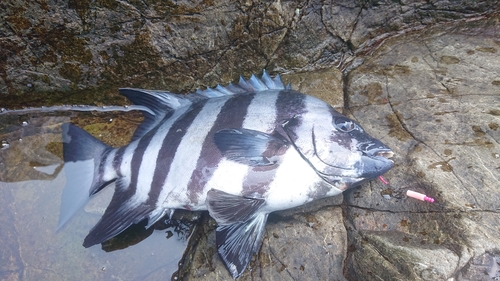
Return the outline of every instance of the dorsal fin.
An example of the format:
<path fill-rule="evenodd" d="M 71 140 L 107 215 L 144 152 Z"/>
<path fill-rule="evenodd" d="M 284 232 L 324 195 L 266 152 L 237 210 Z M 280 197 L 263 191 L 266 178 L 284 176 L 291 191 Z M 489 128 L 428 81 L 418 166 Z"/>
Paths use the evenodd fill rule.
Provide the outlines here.
<path fill-rule="evenodd" d="M 119 89 L 119 92 L 135 104 L 144 106 L 148 109 L 143 111 L 145 119 L 137 128 L 132 138 L 132 141 L 141 137 L 161 122 L 171 112 L 181 107 L 188 106 L 198 101 L 206 99 L 230 95 L 249 93 L 275 89 L 281 90 L 286 89 L 290 89 L 290 85 L 285 86 L 279 74 L 272 79 L 264 69 L 261 79 L 252 74 L 250 79 L 246 80 L 241 76 L 237 85 L 231 83 L 226 86 L 217 85 L 215 88 L 208 88 L 204 90 L 199 89 L 195 92 L 186 95 L 176 94 L 164 91 L 160 91 L 140 89 L 126 88 Z"/>
<path fill-rule="evenodd" d="M 208 88 L 205 90 L 197 90 L 196 93 L 197 94 L 208 97 L 208 98 L 221 96 L 228 95 L 248 93 L 256 92 L 275 89 L 281 90 L 286 89 L 291 89 L 290 85 L 285 85 L 279 75 L 273 78 L 271 78 L 267 72 L 264 70 L 261 78 L 258 78 L 253 74 L 250 79 L 247 80 L 240 76 L 240 79 L 237 85 L 231 83 L 226 86 L 217 85 L 217 87 L 213 88 Z"/>
<path fill-rule="evenodd" d="M 124 88 L 119 89 L 120 94 L 126 97 L 135 104 L 145 106 L 148 110 L 143 110 L 144 120 L 138 127 L 134 133 L 132 140 L 133 141 L 141 137 L 157 125 L 171 112 L 181 107 L 188 106 L 193 102 L 184 96 L 174 94 L 169 92 L 140 89 Z"/>

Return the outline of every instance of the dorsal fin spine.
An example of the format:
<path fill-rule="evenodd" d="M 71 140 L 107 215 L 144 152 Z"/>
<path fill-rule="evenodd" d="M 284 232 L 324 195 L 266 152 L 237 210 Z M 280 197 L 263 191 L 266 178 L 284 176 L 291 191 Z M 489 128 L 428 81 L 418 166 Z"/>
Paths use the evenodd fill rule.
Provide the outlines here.
<path fill-rule="evenodd" d="M 229 95 L 233 94 L 232 92 L 225 87 L 224 87 L 219 84 L 216 86 L 216 90 L 224 94 Z"/>
<path fill-rule="evenodd" d="M 250 79 L 248 81 L 256 91 L 268 90 L 269 89 L 264 82 L 260 79 L 259 79 L 254 75 L 252 75 Z"/>
<path fill-rule="evenodd" d="M 241 75 L 238 83 L 238 86 L 243 89 L 244 89 L 249 92 L 253 92 L 254 90 L 252 86 L 251 86 Z"/>
<path fill-rule="evenodd" d="M 264 70 L 261 78 L 256 77 L 258 76 L 253 75 L 247 80 L 241 76 L 240 77 L 238 82 L 236 85 L 231 83 L 225 86 L 220 85 L 220 84 L 213 88 L 208 87 L 207 89 L 203 90 L 197 89 L 196 94 L 209 98 L 221 96 L 225 95 L 229 95 L 240 94 L 248 92 L 257 92 L 261 91 L 277 89 L 277 90 L 290 89 L 290 85 L 285 86 L 280 76 L 278 75 L 273 78 Z M 188 97 L 194 94 L 187 94 Z"/>
<path fill-rule="evenodd" d="M 145 120 L 138 128 L 134 134 L 133 140 L 140 138 L 148 131 L 159 123 L 168 113 L 181 107 L 188 106 L 201 100 L 225 96 L 263 91 L 268 90 L 277 90 L 290 89 L 290 85 L 285 86 L 279 74 L 274 79 L 270 77 L 268 73 L 264 70 L 261 79 L 253 74 L 250 79 L 246 80 L 241 76 L 237 85 L 230 83 L 226 86 L 217 85 L 215 88 L 208 88 L 204 90 L 197 89 L 196 91 L 185 95 L 175 94 L 165 91 L 159 91 L 140 89 L 124 88 L 120 89 L 120 93 L 125 96 L 135 104 L 145 106 L 148 110 L 144 111 Z"/>
<path fill-rule="evenodd" d="M 263 74 L 261 79 L 269 89 L 272 89 L 279 88 L 277 84 L 275 82 L 269 75 L 264 69 Z"/>

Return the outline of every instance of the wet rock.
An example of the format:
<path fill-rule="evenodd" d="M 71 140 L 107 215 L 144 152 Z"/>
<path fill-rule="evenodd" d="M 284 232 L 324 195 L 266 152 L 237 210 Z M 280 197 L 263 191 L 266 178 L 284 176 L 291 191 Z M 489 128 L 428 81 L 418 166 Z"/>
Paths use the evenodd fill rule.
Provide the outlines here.
<path fill-rule="evenodd" d="M 116 94 L 116 88 L 125 86 L 160 89 L 168 89 L 174 92 L 186 92 L 200 86 L 213 86 L 214 82 L 233 82 L 239 74 L 249 75 L 265 68 L 272 72 L 285 72 L 291 70 L 307 71 L 339 65 L 346 66 L 356 57 L 361 57 L 371 52 L 385 39 L 404 30 L 419 29 L 430 24 L 479 17 L 499 10 L 498 5 L 490 1 L 427 1 L 349 1 L 337 2 L 311 1 L 306 4 L 292 1 L 279 1 L 270 3 L 222 1 L 128 2 L 111 0 L 103 1 L 38 1 L 12 0 L 0 3 L 0 15 L 4 21 L 0 25 L 0 92 L 5 108 L 59 104 L 122 104 L 127 101 Z M 454 63 L 454 57 L 444 57 L 443 62 Z"/>
<path fill-rule="evenodd" d="M 493 129 L 498 119 L 493 113 L 500 103 L 499 89 L 495 84 L 500 69 L 497 63 L 500 46 L 497 39 L 500 33 L 495 18 L 474 23 L 444 26 L 402 36 L 389 40 L 359 67 L 350 73 L 347 87 L 352 115 L 372 134 L 381 139 L 396 152 L 396 167 L 385 175 L 391 185 L 374 182 L 346 195 L 349 248 L 353 249 L 346 260 L 347 275 L 354 280 L 402 279 L 407 280 L 492 280 L 484 277 L 497 275 L 494 262 L 483 262 L 484 268 L 479 260 L 485 255 L 494 255 L 500 246 L 499 216 L 498 211 L 500 199 L 498 191 L 500 161 L 494 156 L 500 149 L 498 131 Z M 403 196 L 408 189 L 424 193 L 436 199 L 436 203 L 422 202 Z M 391 200 L 383 199 L 381 190 L 391 189 Z"/>
<path fill-rule="evenodd" d="M 242 280 L 346 280 L 342 273 L 343 264 L 347 250 L 347 234 L 343 224 L 342 210 L 338 205 L 342 197 L 321 200 L 315 204 L 309 204 L 294 210 L 275 213 L 269 217 L 263 242 L 259 253 L 254 256 L 249 266 L 240 278 Z M 202 224 L 202 235 L 196 239 L 198 241 L 197 247 L 189 250 L 188 252 L 193 264 L 188 264 L 189 268 L 185 268 L 182 277 L 186 280 L 228 280 L 232 279 L 218 255 L 215 243 L 215 222 Z"/>
<path fill-rule="evenodd" d="M 299 208 L 275 214 L 267 225 L 263 245 L 240 280 L 381 280 L 490 280 L 498 275 L 498 253 L 500 237 L 499 193 L 498 188 L 500 166 L 497 110 L 500 99 L 495 81 L 500 70 L 497 65 L 499 49 L 497 19 L 487 19 L 473 24 L 465 23 L 453 26 L 445 25 L 407 34 L 388 40 L 357 68 L 347 73 L 346 85 L 348 113 L 362 124 L 367 131 L 389 145 L 396 153 L 395 159 L 396 167 L 386 174 L 389 185 L 374 180 L 341 196 Z M 213 226 L 190 253 L 195 257 L 191 270 L 184 277 L 188 280 L 226 280 L 230 277 L 217 255 Z M 424 202 L 406 197 L 406 190 L 418 191 L 436 199 L 435 203 Z"/>
<path fill-rule="evenodd" d="M 291 84 L 293 89 L 320 98 L 336 108 L 343 107 L 344 99 L 342 88 L 343 83 L 341 70 L 334 68 L 310 72 L 306 72 L 286 74 L 281 77 L 288 83 Z"/>
<path fill-rule="evenodd" d="M 342 273 L 343 263 L 347 249 L 347 234 L 342 222 L 342 209 L 338 207 L 327 207 L 316 211 L 311 210 L 304 212 L 300 211 L 289 218 L 278 216 L 279 220 L 275 223 L 271 220 L 267 228 L 267 236 L 264 242 L 259 255 L 261 261 L 260 270 L 253 274 L 254 278 L 260 277 L 264 280 L 345 280 Z M 333 199 L 328 202 L 332 204 Z"/>
<path fill-rule="evenodd" d="M 498 280 L 500 277 L 500 258 L 498 253 L 490 253 L 488 252 L 484 254 L 473 258 L 469 264 L 459 273 L 459 278 L 462 280 L 474 280 L 483 281 Z"/>
<path fill-rule="evenodd" d="M 346 1 L 342 4 L 312 1 L 306 5 L 294 2 L 255 3 L 251 2 L 199 2 L 157 3 L 110 1 L 39 1 L 33 4 L 14 0 L 0 3 L 0 14 L 4 20 L 0 25 L 0 95 L 3 108 L 57 104 L 124 104 L 125 100 L 117 95 L 116 87 L 129 86 L 186 92 L 195 88 L 233 81 L 241 74 L 248 76 L 263 69 L 286 74 L 296 89 L 322 97 L 334 105 L 347 105 L 349 114 L 360 122 L 366 130 L 394 148 L 396 167 L 386 175 L 389 186 L 375 180 L 339 197 L 323 200 L 301 208 L 275 214 L 270 217 L 262 247 L 240 280 L 487 280 L 498 277 L 500 229 L 498 184 L 500 163 L 499 96 L 499 17 L 489 16 L 499 9 L 495 1 L 405 1 Z M 51 235 L 57 220 L 55 216 L 29 225 L 20 224 L 19 233 L 41 233 L 36 236 L 21 236 L 20 242 L 38 250 L 19 253 L 16 242 L 1 258 L 8 261 L 0 276 L 16 280 L 21 274 L 56 279 L 71 271 L 58 262 L 62 258 L 90 280 L 111 278 L 116 271 L 127 276 L 137 276 L 137 262 L 126 253 L 103 257 L 80 246 L 81 240 L 99 217 L 84 221 L 76 231 L 55 237 Z M 188 280 L 226 280 L 230 277 L 215 251 L 214 224 L 205 217 L 178 274 Z M 54 197 L 53 192 L 37 193 L 40 186 L 27 186 L 0 196 L 18 202 L 18 220 L 30 221 L 30 214 L 40 212 L 39 204 L 45 213 L 57 214 L 57 206 L 43 206 L 44 202 Z M 117 130 L 118 121 L 94 120 L 81 126 L 94 133 Z M 146 239 L 134 255 L 167 252 L 164 239 L 151 246 Z M 409 188 L 437 199 L 434 204 L 414 200 L 404 195 Z M 146 277 L 153 279 L 168 271 L 164 264 Z M 1 236 L 12 240 L 18 234 L 2 229 Z M 124 263 L 114 268 L 107 266 L 118 257 Z M 56 239 L 66 247 L 50 248 Z M 2 214 L 15 214 L 10 205 Z M 148 258 L 150 265 L 163 258 Z M 110 138 L 118 146 L 124 139 Z M 9 175 L 16 173 L 14 166 Z"/>
<path fill-rule="evenodd" d="M 61 141 L 60 123 L 69 121 L 69 117 L 65 116 L 60 116 L 56 117 L 52 116 L 43 117 L 39 116 L 32 118 L 28 115 L 0 116 L 0 123 L 6 125 L 0 133 L 0 138 L 9 143 L 9 147 L 0 151 L 0 182 L 14 182 L 38 179 L 43 180 L 50 180 L 54 179 L 62 168 L 63 161 L 61 159 L 62 153 L 57 153 L 62 151 L 62 146 L 54 146 L 55 142 Z"/>

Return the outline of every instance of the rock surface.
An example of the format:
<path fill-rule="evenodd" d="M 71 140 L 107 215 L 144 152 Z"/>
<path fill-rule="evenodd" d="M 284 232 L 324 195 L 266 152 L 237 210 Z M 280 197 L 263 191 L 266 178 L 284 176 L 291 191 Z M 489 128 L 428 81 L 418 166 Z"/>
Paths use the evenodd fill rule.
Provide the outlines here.
<path fill-rule="evenodd" d="M 349 220 L 348 234 L 350 247 L 356 250 L 349 253 L 346 264 L 350 278 L 424 280 L 490 280 L 500 273 L 490 271 L 493 257 L 497 257 L 500 244 L 500 188 L 500 136 L 499 125 L 500 93 L 499 81 L 500 65 L 494 63 L 500 59 L 500 31 L 496 17 L 484 21 L 443 26 L 405 35 L 388 41 L 358 68 L 350 73 L 347 87 L 352 115 L 368 128 L 376 128 L 375 133 L 396 151 L 396 167 L 386 175 L 392 180 L 388 188 L 374 182 L 357 192 L 345 195 Z M 431 204 L 403 197 L 407 189 L 418 191 L 436 199 L 436 203 Z M 492 258 L 483 265 L 489 270 L 477 270 L 477 261 L 485 256 Z M 373 272 L 377 264 L 387 269 L 383 272 Z M 381 199 L 383 193 L 392 195 L 390 200 Z M 361 263 L 369 259 L 372 265 Z"/>
<path fill-rule="evenodd" d="M 497 17 L 470 24 L 446 25 L 406 34 L 388 40 L 357 68 L 348 73 L 345 88 L 348 96 L 349 114 L 363 125 L 366 130 L 390 146 L 395 152 L 396 167 L 386 174 L 389 185 L 374 181 L 339 197 L 277 214 L 268 225 L 262 248 L 241 280 L 489 280 L 500 277 L 498 262 L 500 258 L 500 144 L 500 87 L 498 82 L 500 78 L 500 30 Z M 226 280 L 230 277 L 217 256 L 212 232 L 208 231 L 207 243 L 199 243 L 188 280 Z M 422 202 L 405 196 L 407 190 L 418 191 L 436 199 L 435 203 Z"/>
<path fill-rule="evenodd" d="M 248 76 L 265 68 L 274 72 L 306 71 L 338 65 L 345 66 L 356 57 L 363 56 L 378 46 L 383 39 L 406 30 L 419 29 L 432 24 L 479 17 L 499 10 L 498 1 L 343 1 L 310 1 L 306 3 L 291 1 L 262 2 L 256 1 L 164 1 L 69 0 L 65 1 L 43 0 L 38 1 L 9 0 L 0 2 L 0 95 L 3 107 L 12 109 L 27 106 L 45 106 L 55 104 L 118 104 L 126 102 L 115 90 L 119 87 L 134 87 L 168 89 L 174 92 L 186 92 L 201 86 L 213 86 L 214 82 L 226 83 L 235 80 L 241 74 Z"/>
<path fill-rule="evenodd" d="M 198 87 L 234 81 L 239 73 L 247 76 L 264 68 L 280 74 L 298 90 L 321 97 L 358 121 L 372 135 L 382 140 L 394 150 L 396 167 L 384 176 L 391 184 L 373 181 L 344 194 L 270 216 L 261 248 L 240 280 L 493 280 L 500 277 L 500 34 L 497 1 L 367 1 L 335 3 L 312 1 L 305 5 L 294 2 L 255 3 L 248 1 L 233 3 L 192 2 L 86 1 L 38 1 L 27 6 L 25 1 L 0 2 L 0 13 L 4 20 L 0 26 L 0 107 L 11 108 L 59 104 L 125 104 L 124 99 L 116 94 L 116 87 L 131 86 L 185 92 Z M 30 212 L 39 212 L 28 199 L 40 205 L 55 195 L 47 187 L 27 186 L 9 190 L 4 177 L 19 174 L 21 170 L 5 165 L 9 159 L 0 158 L 1 199 L 15 203 L 2 204 L 2 226 L 15 222 L 13 228 L 0 228 L 1 241 L 10 247 L 0 255 L 0 278 L 10 280 L 29 278 L 62 280 L 60 273 L 69 270 L 56 260 L 40 260 L 39 253 L 62 253 L 68 263 L 91 269 L 87 280 L 108 279 L 123 271 L 132 274 L 138 263 L 128 254 L 113 253 L 103 258 L 95 251 L 83 249 L 78 242 L 93 225 L 87 220 L 77 233 L 68 232 L 52 237 L 56 216 L 25 225 Z M 214 222 L 205 216 L 192 238 L 178 276 L 186 280 L 229 280 L 230 276 L 215 251 Z M 146 241 L 160 241 L 150 237 L 137 246 L 158 256 L 169 249 L 157 247 Z M 418 191 L 436 199 L 435 203 L 422 202 L 405 196 L 407 190 Z M 153 280 L 168 272 L 160 262 L 160 270 L 138 274 L 138 278 Z M 108 127 L 106 121 L 86 126 L 88 131 L 115 130 L 120 125 Z M 48 213 L 57 213 L 58 206 L 41 206 Z M 50 248 L 56 239 L 64 242 L 61 249 Z M 38 233 L 36 237 L 16 237 L 18 233 Z M 102 137 L 109 142 L 117 141 L 113 134 Z M 59 162 L 48 155 L 40 161 Z M 113 259 L 124 261 L 121 266 L 111 263 Z M 152 264 L 161 258 L 147 260 Z"/>

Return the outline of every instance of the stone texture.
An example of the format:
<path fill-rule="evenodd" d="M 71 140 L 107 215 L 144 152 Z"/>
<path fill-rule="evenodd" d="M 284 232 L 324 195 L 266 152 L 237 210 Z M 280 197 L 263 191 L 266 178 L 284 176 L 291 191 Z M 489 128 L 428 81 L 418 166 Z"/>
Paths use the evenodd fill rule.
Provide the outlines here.
<path fill-rule="evenodd" d="M 500 105 L 499 89 L 495 82 L 500 72 L 498 64 L 499 37 L 498 18 L 479 22 L 439 27 L 390 39 L 358 68 L 350 73 L 347 87 L 352 114 L 366 129 L 389 145 L 396 153 L 396 167 L 385 175 L 392 182 L 388 186 L 376 181 L 356 191 L 346 194 L 349 247 L 352 251 L 346 261 L 349 277 L 358 280 L 454 280 L 486 280 L 485 274 L 492 269 L 493 261 L 478 271 L 478 261 L 487 254 L 490 261 L 495 257 L 500 239 L 498 207 L 500 203 L 499 182 L 500 152 L 497 109 Z M 420 202 L 403 196 L 408 188 L 435 198 L 437 203 Z M 388 271 L 375 270 L 381 266 Z M 383 199 L 386 194 L 391 199 Z"/>
<path fill-rule="evenodd" d="M 347 73 L 345 88 L 349 109 L 347 113 L 360 122 L 365 129 L 394 149 L 396 166 L 384 176 L 390 181 L 389 185 L 374 181 L 335 198 L 278 214 L 268 225 L 262 248 L 240 280 L 346 280 L 490 280 L 499 275 L 497 262 L 500 237 L 498 170 L 500 166 L 498 124 L 500 97 L 497 83 L 499 38 L 498 19 L 493 18 L 477 22 L 431 28 L 402 35 L 388 40 L 357 68 Z M 213 231 L 207 231 L 206 243 L 199 243 L 194 255 L 204 254 L 205 259 L 196 260 L 191 272 L 186 276 L 187 280 L 226 280 L 230 277 L 227 271 L 220 270 L 221 263 L 215 249 Z M 436 199 L 435 203 L 422 202 L 405 196 L 407 189 L 421 192 Z M 330 251 L 320 253 L 319 248 L 335 245 Z"/>
<path fill-rule="evenodd" d="M 217 82 L 224 83 L 235 80 L 239 74 L 249 75 L 265 68 L 272 72 L 307 71 L 339 65 L 346 68 L 355 57 L 359 58 L 373 50 L 386 38 L 405 30 L 418 29 L 431 24 L 479 17 L 499 10 L 497 1 L 312 1 L 305 3 L 290 1 L 263 2 L 253 1 L 128 1 L 105 0 L 65 1 L 42 0 L 33 2 L 22 0 L 8 0 L 0 3 L 0 76 L 0 94 L 3 108 L 13 108 L 59 104 L 124 104 L 124 98 L 117 96 L 116 88 L 123 86 L 162 89 L 168 89 L 174 92 L 186 92 L 201 86 L 213 86 Z"/>
<path fill-rule="evenodd" d="M 223 84 L 265 69 L 280 74 L 297 89 L 324 99 L 358 121 L 372 135 L 382 140 L 394 150 L 396 167 L 385 175 L 390 185 L 374 180 L 345 194 L 270 216 L 261 248 L 240 280 L 491 280 L 500 276 L 500 194 L 499 190 L 500 148 L 500 71 L 499 67 L 500 33 L 497 1 L 329 1 L 255 3 L 251 1 L 230 2 L 80 1 L 37 1 L 28 5 L 23 1 L 9 0 L 0 4 L 0 107 L 11 109 L 26 106 L 73 104 L 121 105 L 127 102 L 117 95 L 116 88 L 128 86 L 186 92 L 201 86 Z M 54 235 L 59 203 L 47 204 L 58 197 L 64 178 L 34 172 L 32 167 L 60 163 L 60 148 L 55 144 L 58 124 L 68 120 L 68 115 L 37 124 L 37 113 L 29 117 L 2 114 L 0 138 L 10 143 L 10 147 L 0 151 L 0 176 L 2 207 L 0 242 L 10 245 L 1 255 L 0 278 L 7 279 L 63 280 L 76 275 L 83 280 L 108 280 L 112 278 L 162 279 L 175 270 L 176 262 L 161 262 L 180 253 L 179 244 L 167 244 L 168 232 L 157 232 L 147 239 L 131 241 L 127 250 L 104 253 L 98 247 L 86 249 L 80 246 L 82 239 L 98 218 L 95 205 L 65 232 Z M 188 280 L 229 280 L 229 275 L 215 251 L 214 222 L 204 215 L 192 236 L 176 278 Z M 113 115 L 94 114 L 72 118 L 73 122 L 113 145 L 123 145 L 141 118 L 132 114 L 120 119 Z M 437 199 L 435 203 L 420 202 L 404 195 L 409 188 Z M 36 131 L 37 126 L 48 127 L 46 131 Z M 29 121 L 31 125 L 23 128 L 22 121 Z M 28 184 L 27 179 L 40 180 Z"/>
<path fill-rule="evenodd" d="M 310 204 L 290 210 L 272 214 L 269 217 L 261 248 L 239 280 L 347 280 L 343 276 L 343 262 L 346 256 L 347 248 L 347 233 L 343 223 L 342 210 L 339 206 L 343 197 L 336 197 L 320 200 L 314 204 Z M 201 236 L 195 240 L 200 241 L 194 249 L 187 249 L 193 253 L 188 258 L 193 260 L 180 276 L 185 280 L 228 280 L 232 279 L 218 255 L 215 243 L 215 222 L 211 219 L 209 223 L 202 224 Z"/>

